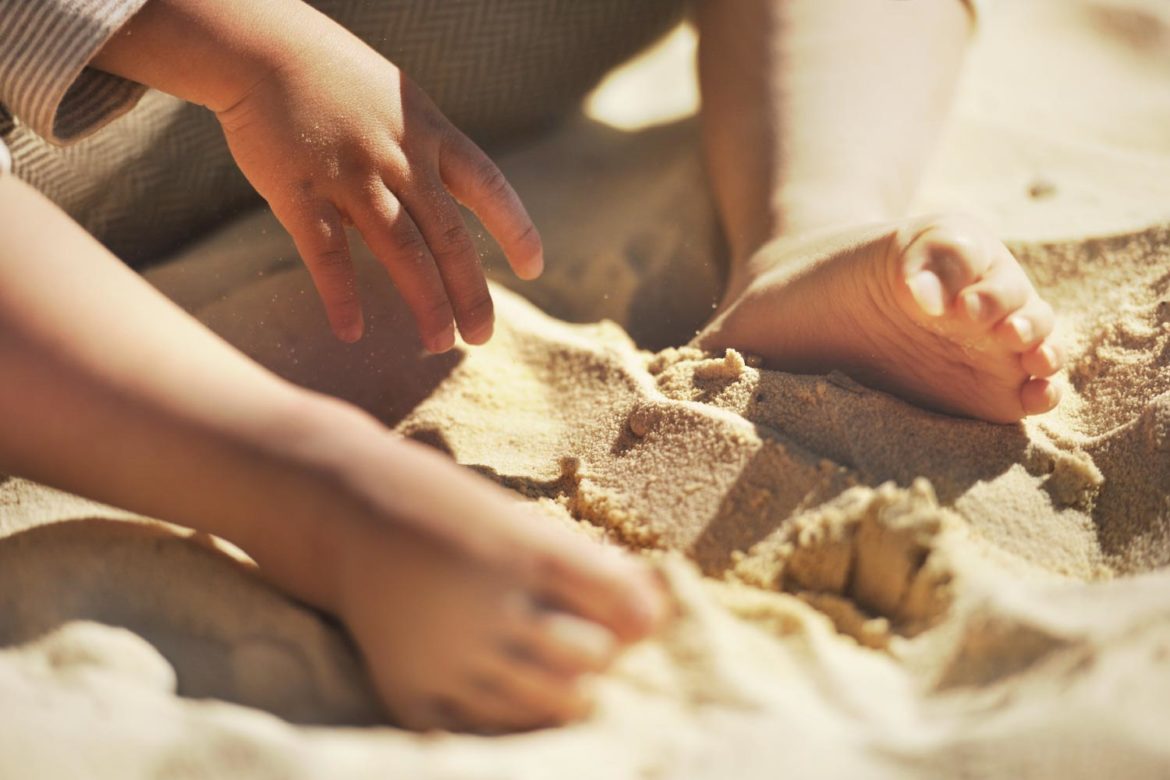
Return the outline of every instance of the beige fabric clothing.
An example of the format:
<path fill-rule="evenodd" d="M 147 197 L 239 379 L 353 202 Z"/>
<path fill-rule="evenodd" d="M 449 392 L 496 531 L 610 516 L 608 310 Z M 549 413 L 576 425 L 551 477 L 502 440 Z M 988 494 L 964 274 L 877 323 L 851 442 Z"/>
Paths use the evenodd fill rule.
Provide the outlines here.
<path fill-rule="evenodd" d="M 0 0 L 0 10 L 36 8 L 44 12 L 40 27 L 17 27 L 7 13 L 0 27 L 0 51 L 29 46 L 47 52 L 69 51 L 69 67 L 38 65 L 45 57 L 0 56 L 0 101 L 9 114 L 0 118 L 0 136 L 11 148 L 14 172 L 47 195 L 118 255 L 133 263 L 149 260 L 193 238 L 258 199 L 231 160 L 217 122 L 208 111 L 121 80 L 97 77 L 76 63 L 91 57 L 118 27 L 110 20 L 126 18 L 143 0 Z M 686 0 L 319 0 L 313 3 L 390 59 L 422 86 L 455 124 L 485 144 L 534 130 L 567 113 L 607 71 L 653 41 L 683 18 Z M 127 110 L 137 100 L 137 106 L 101 131 L 85 135 Z M 80 109 L 100 105 L 105 113 Z M 58 143 L 86 136 L 62 148 Z M 39 66 L 39 77 L 26 72 Z M 72 52 L 75 44 L 87 54 Z"/>
<path fill-rule="evenodd" d="M 44 138 L 61 143 L 78 139 L 133 106 L 145 91 L 143 86 L 86 66 L 112 35 L 138 11 L 146 0 L 0 0 L 0 104 Z"/>
<path fill-rule="evenodd" d="M 0 0 L 0 143 L 8 142 L 14 172 L 44 193 L 117 254 L 136 265 L 178 247 L 259 199 L 231 161 L 217 122 L 208 111 L 85 66 L 94 55 L 146 0 Z M 681 20 L 687 0 L 316 0 L 314 4 L 400 66 L 429 93 L 453 122 L 482 143 L 510 137 L 544 126 L 571 109 L 605 73 Z M 973 13 L 981 0 L 962 0 Z"/>

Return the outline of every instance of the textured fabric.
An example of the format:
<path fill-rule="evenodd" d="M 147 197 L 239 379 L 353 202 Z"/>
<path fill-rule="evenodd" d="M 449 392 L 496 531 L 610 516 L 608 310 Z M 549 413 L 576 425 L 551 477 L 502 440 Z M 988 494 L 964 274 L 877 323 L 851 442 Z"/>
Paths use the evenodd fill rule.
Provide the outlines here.
<path fill-rule="evenodd" d="M 654 40 L 683 18 L 687 0 L 318 0 L 313 4 L 354 32 L 416 80 L 455 124 L 484 144 L 537 129 L 571 109 L 605 72 Z M 134 110 L 96 134 L 62 148 L 48 142 L 44 126 L 31 123 L 20 109 L 13 118 L 0 115 L 0 134 L 12 151 L 14 172 L 47 195 L 120 256 L 136 265 L 190 240 L 258 199 L 232 162 L 216 120 L 207 110 L 149 91 Z M 0 0 L 0 7 L 23 6 L 30 0 Z M 95 0 L 72 0 L 75 7 Z M 109 7 L 115 0 L 97 0 Z"/>
<path fill-rule="evenodd" d="M 10 153 L 6 145 L 2 142 L 0 142 L 0 175 L 4 175 L 11 172 L 11 158 Z"/>
<path fill-rule="evenodd" d="M 0 0 L 0 104 L 44 138 L 58 142 L 67 142 L 91 133 L 110 120 L 130 109 L 146 90 L 144 86 L 85 67 L 116 31 L 136 13 L 146 0 Z"/>

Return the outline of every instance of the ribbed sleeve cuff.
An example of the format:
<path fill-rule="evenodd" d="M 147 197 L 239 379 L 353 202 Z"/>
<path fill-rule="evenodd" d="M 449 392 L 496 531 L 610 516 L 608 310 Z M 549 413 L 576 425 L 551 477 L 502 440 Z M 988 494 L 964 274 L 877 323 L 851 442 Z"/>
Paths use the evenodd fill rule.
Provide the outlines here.
<path fill-rule="evenodd" d="M 65 144 L 90 134 L 133 107 L 146 90 L 146 86 L 86 67 L 89 62 L 105 44 L 148 0 L 0 0 L 0 103 L 34 131 L 51 142 Z"/>

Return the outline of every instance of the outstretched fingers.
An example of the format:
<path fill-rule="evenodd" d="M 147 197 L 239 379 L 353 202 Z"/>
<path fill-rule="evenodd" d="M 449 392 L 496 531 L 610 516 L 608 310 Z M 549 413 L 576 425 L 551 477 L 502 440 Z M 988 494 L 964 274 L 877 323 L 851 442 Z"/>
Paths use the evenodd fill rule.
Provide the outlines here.
<path fill-rule="evenodd" d="M 455 132 L 448 136 L 440 150 L 440 173 L 444 183 L 453 196 L 472 211 L 501 247 L 512 269 L 519 278 L 527 280 L 538 278 L 543 269 L 543 249 L 540 236 L 519 197 L 498 167 L 478 146 L 463 134 Z"/>
<path fill-rule="evenodd" d="M 409 165 L 401 161 L 387 167 L 355 196 L 346 196 L 340 205 L 395 281 L 416 320 L 424 346 L 434 353 L 453 347 L 455 324 L 467 343 L 482 344 L 491 337 L 494 324 L 494 307 L 476 247 L 457 201 L 469 207 L 502 247 L 513 270 L 523 279 L 536 278 L 544 267 L 541 240 L 519 198 L 498 168 L 475 144 L 453 128 L 443 134 L 443 140 Z M 328 226 L 315 231 L 323 236 L 302 251 L 320 289 L 336 331 L 349 341 L 360 337 L 360 307 L 353 313 L 357 298 L 337 209 L 332 206 Z M 314 233 L 305 224 L 312 219 L 300 219 L 302 234 Z M 344 266 L 348 276 L 343 278 L 335 266 Z"/>
<path fill-rule="evenodd" d="M 455 327 L 452 308 L 444 284 L 427 243 L 411 215 L 385 186 L 378 182 L 361 205 L 353 210 L 352 218 L 371 250 L 390 275 L 414 317 L 424 347 L 432 353 L 440 353 L 451 349 L 455 342 Z"/>
<path fill-rule="evenodd" d="M 323 199 L 284 209 L 274 208 L 274 213 L 291 236 L 308 270 L 324 306 L 332 331 L 341 340 L 350 344 L 360 339 L 364 329 L 362 308 L 341 214 L 334 205 Z"/>
<path fill-rule="evenodd" d="M 412 186 L 399 188 L 401 195 L 429 249 L 451 305 L 459 330 L 466 342 L 481 345 L 491 337 L 494 321 L 494 309 L 484 273 L 475 246 L 460 211 L 441 181 L 437 179 L 415 182 Z"/>

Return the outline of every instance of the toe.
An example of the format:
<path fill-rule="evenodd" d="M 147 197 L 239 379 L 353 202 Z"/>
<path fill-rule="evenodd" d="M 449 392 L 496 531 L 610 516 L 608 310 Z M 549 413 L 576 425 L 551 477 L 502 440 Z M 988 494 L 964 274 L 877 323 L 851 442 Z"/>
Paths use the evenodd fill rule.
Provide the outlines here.
<path fill-rule="evenodd" d="M 1050 336 L 1054 328 L 1054 314 L 1051 306 L 1039 298 L 1034 297 L 1019 309 L 1002 320 L 996 327 L 995 336 L 1002 344 L 1013 351 L 1022 353 L 1032 349 Z"/>
<path fill-rule="evenodd" d="M 1051 341 L 1045 341 L 1020 355 L 1020 363 L 1023 370 L 1033 377 L 1041 378 L 1048 377 L 1059 371 L 1063 364 L 1064 358 L 1062 350 Z"/>
<path fill-rule="evenodd" d="M 583 673 L 603 671 L 613 660 L 618 650 L 618 641 L 612 632 L 593 622 L 557 611 L 545 611 L 517 632 L 506 644 L 516 657 L 544 667 L 560 674 L 573 676 Z"/>
<path fill-rule="evenodd" d="M 944 219 L 921 231 L 913 238 L 903 253 L 903 271 L 907 279 L 913 279 L 923 272 L 927 272 L 935 276 L 941 285 L 945 302 L 949 304 L 959 292 L 981 278 L 991 266 L 991 257 L 981 236 L 983 231 L 951 219 Z"/>
<path fill-rule="evenodd" d="M 920 270 L 908 279 L 907 285 L 916 303 L 925 314 L 932 317 L 938 317 L 944 314 L 947 306 L 947 297 L 941 279 L 934 273 L 928 270 Z"/>
<path fill-rule="evenodd" d="M 1014 259 L 1003 249 L 1004 257 L 997 261 L 984 277 L 961 291 L 957 298 L 957 307 L 970 323 L 985 325 L 998 322 L 1020 310 L 1034 295 L 1030 282 Z"/>
<path fill-rule="evenodd" d="M 1036 378 L 1025 383 L 1021 390 L 1020 399 L 1025 413 L 1029 415 L 1040 414 L 1050 411 L 1058 405 L 1061 397 L 1061 387 L 1050 379 Z"/>

